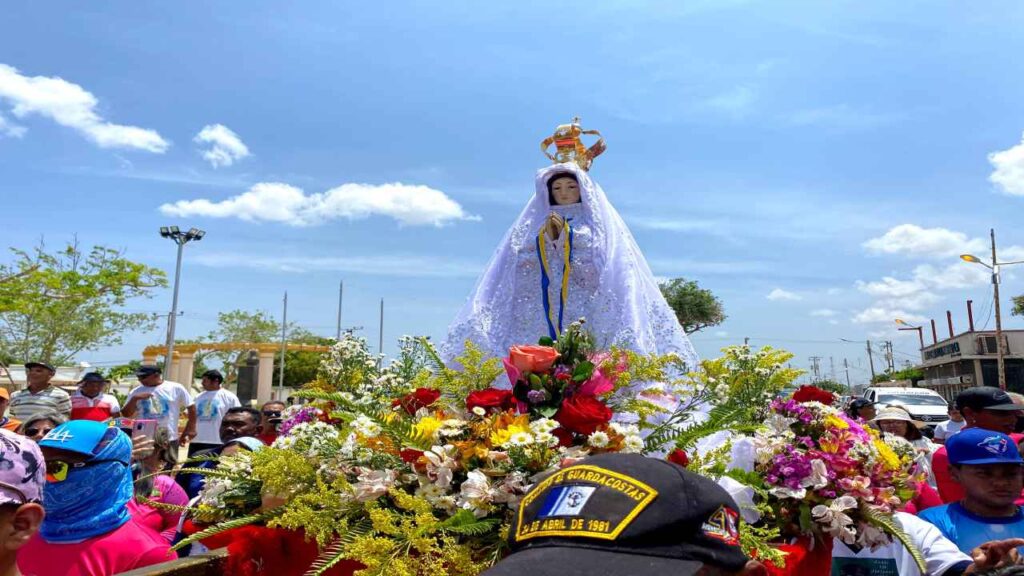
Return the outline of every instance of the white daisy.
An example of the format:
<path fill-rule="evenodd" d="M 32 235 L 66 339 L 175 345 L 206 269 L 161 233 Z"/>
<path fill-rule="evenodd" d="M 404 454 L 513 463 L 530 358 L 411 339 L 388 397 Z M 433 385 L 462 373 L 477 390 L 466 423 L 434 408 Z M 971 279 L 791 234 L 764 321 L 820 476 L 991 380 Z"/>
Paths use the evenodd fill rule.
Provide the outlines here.
<path fill-rule="evenodd" d="M 609 442 L 609 437 L 605 432 L 601 431 L 597 431 L 588 436 L 588 444 L 593 447 L 598 448 L 603 448 L 607 446 Z"/>

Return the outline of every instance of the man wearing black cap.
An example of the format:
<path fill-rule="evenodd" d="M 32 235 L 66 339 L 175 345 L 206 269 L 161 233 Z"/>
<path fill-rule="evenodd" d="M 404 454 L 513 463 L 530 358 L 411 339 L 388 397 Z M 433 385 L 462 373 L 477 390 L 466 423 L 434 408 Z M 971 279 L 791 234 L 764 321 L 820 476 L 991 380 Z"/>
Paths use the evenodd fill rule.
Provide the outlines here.
<path fill-rule="evenodd" d="M 83 420 L 104 421 L 120 416 L 120 406 L 116 397 L 103 391 L 109 381 L 97 372 L 91 372 L 84 375 L 78 384 L 79 388 L 71 398 L 72 407 L 71 420 Z"/>
<path fill-rule="evenodd" d="M 709 479 L 692 473 L 672 463 L 632 454 L 601 454 L 556 472 L 533 488 L 523 499 L 509 535 L 512 554 L 485 572 L 484 576 L 608 576 L 612 575 L 653 576 L 707 574 L 712 573 L 754 575 L 768 573 L 763 565 L 746 557 L 739 546 L 739 509 L 725 490 Z"/>
<path fill-rule="evenodd" d="M 192 398 L 184 386 L 176 382 L 163 380 L 161 368 L 153 365 L 142 365 L 136 372 L 140 385 L 130 391 L 122 411 L 124 416 L 156 420 L 159 426 L 167 429 L 171 441 L 178 440 L 182 447 L 196 435 L 196 410 Z M 179 439 L 179 415 L 184 408 L 187 412 L 187 424 Z"/>
<path fill-rule="evenodd" d="M 71 411 L 71 400 L 67 392 L 51 384 L 51 380 L 55 374 L 55 369 L 52 365 L 42 362 L 27 362 L 25 368 L 27 387 L 12 394 L 9 407 L 9 414 L 14 418 L 23 421 L 37 413 L 48 411 L 55 411 L 69 418 Z"/>
<path fill-rule="evenodd" d="M 980 428 L 1010 435 L 1015 443 L 1019 443 L 1024 436 L 1012 433 L 1022 406 L 1015 404 L 1006 392 L 994 387 L 982 386 L 969 388 L 959 393 L 955 400 L 955 405 L 963 416 L 965 423 L 963 429 Z M 962 486 L 954 480 L 949 470 L 949 461 L 946 449 L 943 445 L 932 455 L 932 468 L 940 496 L 945 504 L 962 500 L 965 494 Z"/>
<path fill-rule="evenodd" d="M 188 456 L 192 457 L 195 452 L 215 448 L 223 444 L 219 432 L 222 419 L 229 409 L 241 406 L 238 397 L 230 391 L 222 388 L 223 378 L 222 374 L 216 370 L 209 370 L 202 375 L 202 384 L 204 391 L 195 397 L 195 402 L 197 417 L 197 437 L 189 444 Z"/>

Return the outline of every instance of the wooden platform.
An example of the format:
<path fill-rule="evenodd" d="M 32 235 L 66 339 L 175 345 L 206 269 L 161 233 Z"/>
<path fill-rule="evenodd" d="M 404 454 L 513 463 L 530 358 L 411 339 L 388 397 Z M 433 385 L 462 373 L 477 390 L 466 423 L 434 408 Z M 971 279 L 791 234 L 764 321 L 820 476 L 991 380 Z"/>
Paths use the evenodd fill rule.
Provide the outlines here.
<path fill-rule="evenodd" d="M 117 576 L 221 576 L 223 572 L 223 565 L 227 555 L 227 548 L 222 548 L 205 554 L 179 559 L 174 561 L 121 573 Z"/>

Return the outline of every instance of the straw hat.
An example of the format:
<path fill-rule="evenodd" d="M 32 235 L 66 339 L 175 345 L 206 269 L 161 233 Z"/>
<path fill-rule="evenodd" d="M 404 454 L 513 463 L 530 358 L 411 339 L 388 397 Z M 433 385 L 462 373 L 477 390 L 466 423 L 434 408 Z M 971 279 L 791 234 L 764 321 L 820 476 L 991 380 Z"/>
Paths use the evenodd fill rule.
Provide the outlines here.
<path fill-rule="evenodd" d="M 927 425 L 923 422 L 914 420 L 906 410 L 897 406 L 891 406 L 880 410 L 872 421 L 876 423 L 883 420 L 897 420 L 909 422 L 920 428 Z"/>

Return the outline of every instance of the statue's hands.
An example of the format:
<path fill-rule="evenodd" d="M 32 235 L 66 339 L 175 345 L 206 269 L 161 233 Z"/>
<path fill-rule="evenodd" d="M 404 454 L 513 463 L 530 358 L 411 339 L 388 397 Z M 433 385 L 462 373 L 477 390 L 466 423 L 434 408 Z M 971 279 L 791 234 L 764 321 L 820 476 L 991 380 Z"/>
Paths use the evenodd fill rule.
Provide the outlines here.
<path fill-rule="evenodd" d="M 553 212 L 547 217 L 546 227 L 548 235 L 552 240 L 557 240 L 564 226 L 564 219 L 558 214 Z"/>

